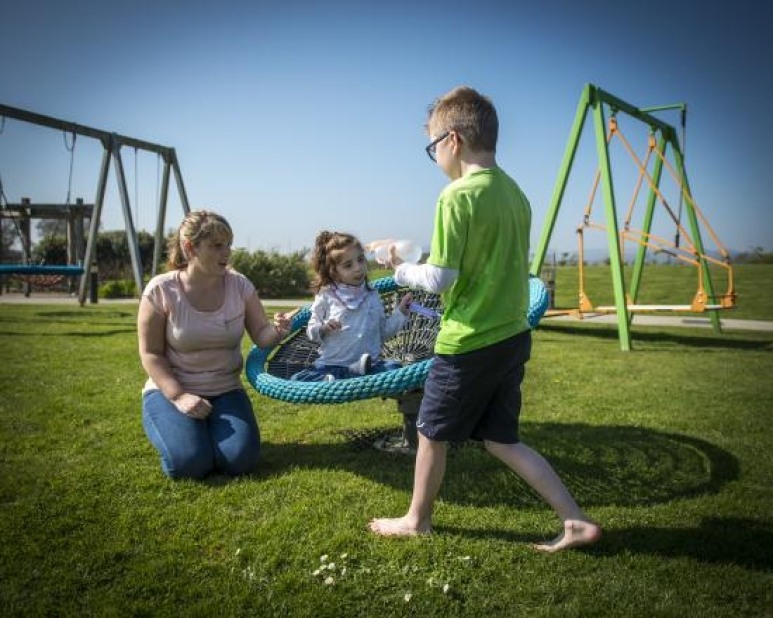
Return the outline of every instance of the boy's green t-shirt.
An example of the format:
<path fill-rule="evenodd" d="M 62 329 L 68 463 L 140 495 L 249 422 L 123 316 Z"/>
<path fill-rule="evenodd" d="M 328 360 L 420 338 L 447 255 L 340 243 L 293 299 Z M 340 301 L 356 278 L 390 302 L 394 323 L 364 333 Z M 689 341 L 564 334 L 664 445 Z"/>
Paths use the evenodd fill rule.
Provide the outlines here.
<path fill-rule="evenodd" d="M 460 354 L 491 345 L 529 329 L 527 314 L 529 303 L 528 261 L 531 214 L 529 202 L 515 181 L 499 168 L 495 167 L 470 173 L 450 183 L 439 196 L 435 216 L 435 224 L 428 264 L 458 270 L 459 274 L 454 284 L 442 294 L 444 312 L 434 351 L 440 354 Z"/>

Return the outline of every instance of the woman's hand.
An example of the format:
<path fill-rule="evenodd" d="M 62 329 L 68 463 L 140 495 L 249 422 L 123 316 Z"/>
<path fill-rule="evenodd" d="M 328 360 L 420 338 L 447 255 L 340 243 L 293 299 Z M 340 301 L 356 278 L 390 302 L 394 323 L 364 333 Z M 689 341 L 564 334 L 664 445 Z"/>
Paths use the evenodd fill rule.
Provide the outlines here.
<path fill-rule="evenodd" d="M 192 418 L 200 420 L 207 418 L 212 410 L 211 404 L 205 399 L 197 395 L 189 393 L 184 393 L 170 400 L 181 413 Z"/>
<path fill-rule="evenodd" d="M 297 311 L 290 314 L 284 313 L 276 313 L 273 318 L 273 323 L 278 335 L 277 343 L 286 337 L 290 330 L 292 322 L 292 317 Z"/>

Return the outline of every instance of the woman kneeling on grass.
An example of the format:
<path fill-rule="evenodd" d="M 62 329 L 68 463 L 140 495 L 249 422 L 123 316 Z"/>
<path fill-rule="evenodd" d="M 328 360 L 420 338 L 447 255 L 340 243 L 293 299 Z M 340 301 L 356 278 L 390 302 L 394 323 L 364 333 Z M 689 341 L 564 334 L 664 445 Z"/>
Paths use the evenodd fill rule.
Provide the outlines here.
<path fill-rule="evenodd" d="M 169 242 L 168 272 L 154 277 L 144 290 L 138 312 L 139 355 L 148 378 L 143 391 L 142 412 L 144 429 L 153 446 L 160 452 L 162 471 L 171 478 L 202 478 L 213 471 L 235 476 L 253 471 L 260 455 L 260 433 L 251 403 L 241 384 L 240 375 L 243 364 L 241 345 L 245 329 L 255 344 L 264 347 L 275 344 L 287 334 L 290 321 L 284 314 L 277 314 L 274 323 L 270 323 L 252 282 L 228 266 L 233 236 L 231 227 L 222 216 L 203 210 L 189 213 Z"/>

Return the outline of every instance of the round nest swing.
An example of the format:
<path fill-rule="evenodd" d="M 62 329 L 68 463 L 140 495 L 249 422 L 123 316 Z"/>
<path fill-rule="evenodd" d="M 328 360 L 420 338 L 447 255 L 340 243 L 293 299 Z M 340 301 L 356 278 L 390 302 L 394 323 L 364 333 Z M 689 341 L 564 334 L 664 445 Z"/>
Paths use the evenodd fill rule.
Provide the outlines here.
<path fill-rule="evenodd" d="M 377 397 L 397 397 L 407 392 L 422 388 L 429 371 L 442 310 L 440 296 L 419 290 L 411 290 L 413 301 L 428 311 L 410 312 L 407 325 L 382 345 L 382 358 L 399 361 L 403 366 L 393 370 L 346 379 L 323 382 L 307 382 L 290 380 L 292 375 L 311 366 L 318 357 L 318 344 L 309 340 L 305 331 L 310 315 L 310 306 L 304 307 L 294 315 L 289 335 L 276 346 L 267 348 L 253 346 L 246 359 L 245 371 L 247 379 L 258 392 L 269 397 L 291 403 L 342 403 Z M 531 328 L 535 328 L 548 307 L 549 299 L 547 288 L 539 278 L 530 277 L 528 320 Z M 409 289 L 398 286 L 392 277 L 385 277 L 370 283 L 380 295 L 387 315 L 391 313 L 399 299 Z"/>

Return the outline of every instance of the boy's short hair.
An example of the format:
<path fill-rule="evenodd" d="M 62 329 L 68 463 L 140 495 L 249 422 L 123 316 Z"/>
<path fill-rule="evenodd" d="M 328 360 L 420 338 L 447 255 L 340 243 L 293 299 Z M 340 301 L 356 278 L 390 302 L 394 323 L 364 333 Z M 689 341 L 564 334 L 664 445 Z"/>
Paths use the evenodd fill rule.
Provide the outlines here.
<path fill-rule="evenodd" d="M 498 130 L 499 124 L 496 110 L 490 98 L 486 97 L 472 88 L 465 86 L 461 86 L 454 89 L 436 99 L 428 108 L 428 117 L 426 127 L 427 133 L 436 137 L 447 131 L 457 131 L 471 150 L 495 152 L 498 138 Z"/>

